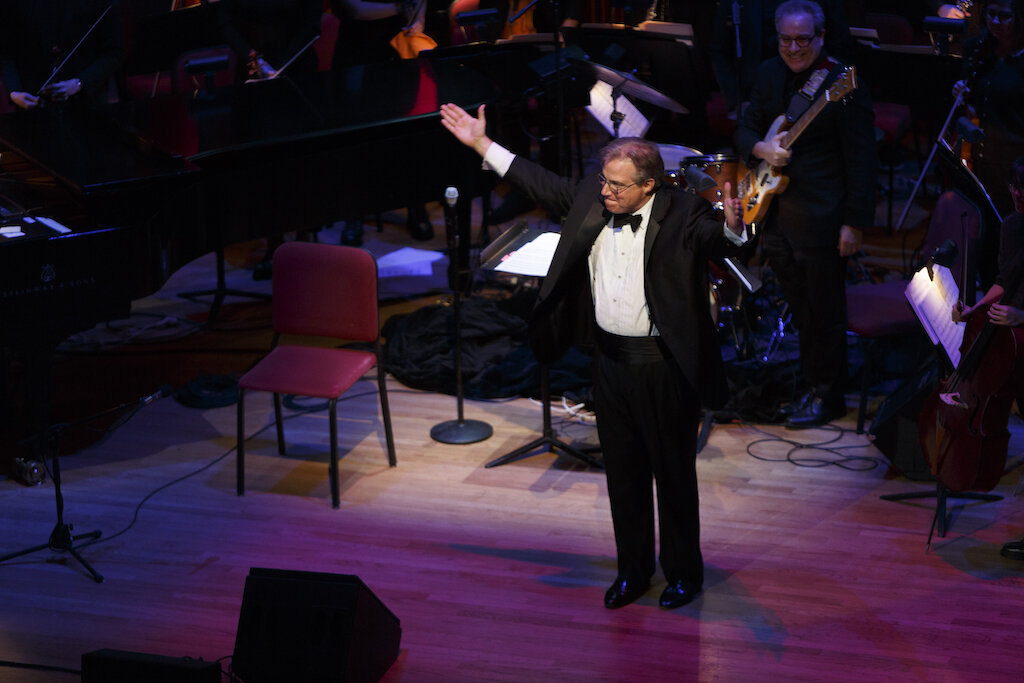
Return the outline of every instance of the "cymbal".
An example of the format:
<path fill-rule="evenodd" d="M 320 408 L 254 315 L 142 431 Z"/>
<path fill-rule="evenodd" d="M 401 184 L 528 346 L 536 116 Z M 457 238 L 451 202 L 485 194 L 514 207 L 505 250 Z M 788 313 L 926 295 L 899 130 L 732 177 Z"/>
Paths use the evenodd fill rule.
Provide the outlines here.
<path fill-rule="evenodd" d="M 589 69 L 597 79 L 619 89 L 623 93 L 667 110 L 682 114 L 687 114 L 688 110 L 676 101 L 635 77 L 634 75 L 616 70 L 612 68 L 586 60 L 571 58 L 569 60 L 578 63 Z"/>

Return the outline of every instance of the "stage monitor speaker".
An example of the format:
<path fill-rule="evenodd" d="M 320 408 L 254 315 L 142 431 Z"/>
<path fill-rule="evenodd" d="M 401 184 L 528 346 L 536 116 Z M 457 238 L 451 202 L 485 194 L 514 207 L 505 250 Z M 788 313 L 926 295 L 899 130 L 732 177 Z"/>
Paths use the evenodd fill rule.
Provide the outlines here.
<path fill-rule="evenodd" d="M 222 675 L 220 663 L 188 658 L 179 658 L 110 649 L 102 649 L 83 654 L 81 662 L 81 683 L 110 683 L 132 681 L 145 681 L 149 683 L 220 683 Z"/>
<path fill-rule="evenodd" d="M 359 683 L 378 681 L 398 657 L 401 633 L 399 621 L 357 576 L 261 568 L 252 568 L 245 584 L 232 662 L 232 670 L 247 683 L 290 681 Z"/>
<path fill-rule="evenodd" d="M 925 401 L 937 385 L 938 370 L 936 362 L 929 362 L 901 384 L 879 407 L 868 431 L 875 445 L 890 461 L 893 467 L 909 479 L 921 481 L 935 481 L 930 468 L 921 450 L 918 437 L 918 421 Z"/>

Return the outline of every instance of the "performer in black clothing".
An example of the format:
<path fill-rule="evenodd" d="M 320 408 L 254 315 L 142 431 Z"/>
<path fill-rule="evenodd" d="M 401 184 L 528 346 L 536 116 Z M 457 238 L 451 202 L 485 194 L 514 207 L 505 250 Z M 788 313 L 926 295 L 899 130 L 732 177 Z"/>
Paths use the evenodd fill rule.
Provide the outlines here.
<path fill-rule="evenodd" d="M 639 138 L 621 138 L 607 145 L 600 154 L 602 170 L 579 181 L 559 176 L 493 143 L 486 133 L 483 106 L 475 117 L 448 103 L 440 109 L 445 127 L 484 158 L 484 162 L 550 211 L 565 218 L 561 237 L 541 289 L 531 324 L 534 352 L 543 363 L 560 358 L 573 342 L 596 341 L 595 402 L 617 548 L 618 574 L 605 596 L 605 607 L 618 609 L 645 594 L 656 567 L 654 509 L 651 480 L 657 483 L 661 566 L 668 583 L 660 598 L 660 606 L 668 610 L 690 603 L 701 589 L 703 580 L 696 470 L 696 439 L 700 405 L 721 406 L 726 394 L 722 361 L 707 301 L 707 257 L 732 254 L 744 240 L 745 229 L 728 182 L 725 189 L 726 222 L 717 219 L 708 201 L 662 184 L 664 166 L 657 146 Z"/>
<path fill-rule="evenodd" d="M 730 111 L 737 112 L 749 100 L 750 92 L 756 81 L 756 71 L 761 63 L 777 54 L 775 14 L 781 0 L 746 0 L 742 1 L 720 0 L 717 7 L 709 48 L 714 74 Z M 821 5 L 825 18 L 825 47 L 828 53 L 847 61 L 853 58 L 855 47 L 850 33 L 844 1 L 840 0 L 822 0 Z M 738 5 L 739 19 L 740 57 L 737 56 L 736 22 L 733 17 L 733 4 Z"/>
<path fill-rule="evenodd" d="M 1024 156 L 1020 156 L 1012 165 L 1007 189 L 1015 209 L 1001 224 L 998 261 L 998 274 L 993 285 L 977 303 L 968 308 L 954 307 L 952 314 L 954 322 L 968 319 L 981 306 L 989 304 L 988 315 L 989 322 L 1019 329 L 1024 328 Z M 1009 559 L 1024 560 L 1024 538 L 1004 544 L 1000 553 Z M 1024 387 L 1018 387 L 1017 400 L 1018 412 L 1024 414 Z M 1024 363 L 1024 333 L 1021 333 L 1016 363 Z"/>
<path fill-rule="evenodd" d="M 19 108 L 30 109 L 39 105 L 42 100 L 65 101 L 74 98 L 96 103 L 104 101 L 109 91 L 111 77 L 124 59 L 124 44 L 120 10 L 116 1 L 104 0 L 10 0 L 0 5 L 0 74 L 8 90 L 10 100 Z M 70 58 L 54 73 L 70 53 Z M 47 88 L 39 91 L 48 82 Z"/>
<path fill-rule="evenodd" d="M 217 4 L 219 21 L 224 39 L 237 55 L 240 67 L 239 79 L 270 77 L 319 33 L 323 0 L 219 0 Z M 316 52 L 310 47 L 290 65 L 289 70 L 315 72 L 318 66 Z"/>
<path fill-rule="evenodd" d="M 845 259 L 860 249 L 862 229 L 873 225 L 877 165 L 871 101 L 864 83 L 842 102 L 828 103 L 788 151 L 779 145 L 782 133 L 766 137 L 775 118 L 820 96 L 834 80 L 841 66 L 824 52 L 825 26 L 821 7 L 808 0 L 790 0 L 780 5 L 776 17 L 779 56 L 764 62 L 758 70 L 750 103 L 737 129 L 736 142 L 740 156 L 754 164 L 763 160 L 782 170 L 789 179 L 788 187 L 772 201 L 762 228 L 764 251 L 779 281 L 798 330 L 802 373 L 807 389 L 788 407 L 788 427 L 819 426 L 846 413 L 844 396 L 847 377 Z"/>
<path fill-rule="evenodd" d="M 1024 0 L 1002 0 L 975 4 L 985 21 L 985 27 L 978 36 L 968 40 L 964 47 L 964 78 L 954 86 L 954 93 L 964 91 L 969 116 L 975 116 L 985 135 L 984 140 L 971 145 L 971 169 L 986 190 L 999 214 L 1004 217 L 1013 213 L 1013 201 L 1002 190 L 1006 170 L 1024 151 Z M 981 255 L 979 261 L 979 275 L 984 286 L 990 286 L 995 275 L 998 246 L 995 230 L 982 234 Z"/>

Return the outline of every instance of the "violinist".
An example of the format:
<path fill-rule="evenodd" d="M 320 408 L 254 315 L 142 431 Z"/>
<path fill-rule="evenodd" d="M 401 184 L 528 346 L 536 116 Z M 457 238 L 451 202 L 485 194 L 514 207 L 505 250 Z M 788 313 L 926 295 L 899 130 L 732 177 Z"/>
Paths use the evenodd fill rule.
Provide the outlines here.
<path fill-rule="evenodd" d="M 11 103 L 21 109 L 33 109 L 47 101 L 60 102 L 75 100 L 90 102 L 103 102 L 108 94 L 112 76 L 123 60 L 125 52 L 120 9 L 116 1 L 98 0 L 13 0 L 0 3 L 0 76 L 7 88 Z"/>
<path fill-rule="evenodd" d="M 1003 221 L 1000 232 L 999 257 L 999 272 L 995 282 L 980 300 L 973 306 L 966 308 L 954 307 L 952 314 L 954 321 L 968 320 L 981 306 L 988 305 L 988 321 L 994 324 L 1011 327 L 1024 327 L 1024 156 L 1020 156 L 1012 165 L 1008 188 L 1014 204 L 1014 212 Z M 1003 556 L 1013 559 L 1024 560 L 1024 538 L 1004 545 L 1001 552 Z M 1024 411 L 1024 388 L 1018 388 L 1017 399 L 1018 411 Z M 1023 353 L 1018 351 L 1018 362 L 1024 362 Z"/>

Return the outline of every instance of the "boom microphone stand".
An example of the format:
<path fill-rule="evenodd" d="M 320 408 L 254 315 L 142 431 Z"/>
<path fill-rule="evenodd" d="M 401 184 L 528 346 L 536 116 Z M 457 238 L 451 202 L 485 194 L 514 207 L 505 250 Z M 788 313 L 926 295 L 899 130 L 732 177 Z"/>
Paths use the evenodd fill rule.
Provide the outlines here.
<path fill-rule="evenodd" d="M 160 398 L 170 394 L 171 388 L 165 384 L 157 392 L 141 398 L 137 402 L 123 404 L 100 412 L 72 424 L 60 423 L 50 426 L 34 438 L 45 440 L 44 449 L 49 450 L 52 458 L 52 469 L 51 476 L 54 484 L 57 516 L 56 524 L 46 543 L 34 546 L 0 557 L 0 563 L 35 552 L 48 549 L 67 552 L 79 562 L 97 583 L 102 583 L 104 579 L 84 558 L 78 551 L 75 542 L 87 539 L 99 539 L 102 533 L 98 530 L 80 534 L 72 534 L 72 525 L 63 521 L 64 501 L 62 493 L 59 460 L 59 439 L 67 432 L 100 418 L 132 407 L 136 410 Z"/>
<path fill-rule="evenodd" d="M 457 405 L 457 419 L 439 423 L 432 428 L 430 434 L 433 439 L 442 443 L 457 444 L 466 444 L 478 442 L 489 438 L 493 433 L 493 429 L 488 423 L 477 420 L 465 420 L 463 412 L 463 393 L 461 359 L 461 309 L 460 311 L 462 262 L 455 207 L 459 194 L 455 187 L 448 187 L 445 192 L 445 214 L 449 259 L 449 284 L 453 291 L 454 345 Z"/>

